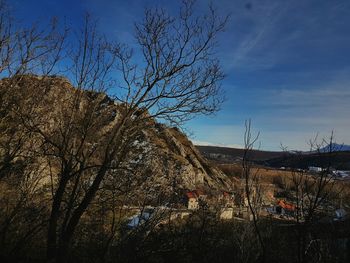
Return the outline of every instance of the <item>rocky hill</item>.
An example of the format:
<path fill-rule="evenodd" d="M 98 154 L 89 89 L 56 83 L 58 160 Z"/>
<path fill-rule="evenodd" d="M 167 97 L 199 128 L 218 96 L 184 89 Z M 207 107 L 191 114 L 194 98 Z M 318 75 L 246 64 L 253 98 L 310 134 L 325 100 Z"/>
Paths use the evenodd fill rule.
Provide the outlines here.
<path fill-rule="evenodd" d="M 16 111 L 24 119 L 30 115 L 30 122 L 28 117 L 27 125 L 40 128 L 41 131 L 45 131 L 50 140 L 61 140 L 63 127 L 69 123 L 74 123 L 75 127 L 72 131 L 72 136 L 76 136 L 78 142 L 84 131 L 84 123 L 88 115 L 95 123 L 91 127 L 96 130 L 91 133 L 94 137 L 85 138 L 92 147 L 104 143 L 113 128 L 118 125 L 120 113 L 122 107 L 112 99 L 104 93 L 80 90 L 73 87 L 67 79 L 55 76 L 42 78 L 34 75 L 20 76 L 17 80 L 9 79 L 4 79 L 0 81 L 2 104 L 15 105 Z M 140 130 L 138 135 L 132 144 L 134 149 L 126 166 L 131 172 L 128 177 L 132 179 L 132 174 L 137 174 L 143 178 L 138 186 L 138 191 L 146 190 L 150 192 L 161 191 L 170 192 L 175 187 L 184 190 L 197 188 L 218 190 L 229 189 L 230 181 L 221 171 L 206 160 L 188 139 L 179 129 L 169 127 L 151 120 L 146 127 Z M 42 150 L 43 146 L 38 138 L 32 135 L 26 138 L 25 147 L 21 150 L 29 152 L 38 147 Z M 13 129 L 24 126 L 18 117 L 8 118 L 9 122 L 3 125 L 14 125 Z M 50 173 L 60 164 L 55 162 L 54 153 L 52 153 Z M 36 162 L 48 163 L 47 158 L 35 157 Z M 97 155 L 93 158 L 98 159 L 99 149 L 90 154 Z M 93 115 L 86 114 L 93 107 Z M 71 145 L 71 151 L 75 151 L 77 146 Z M 71 114 L 77 109 L 78 114 Z M 49 175 L 48 169 L 44 174 Z M 7 89 L 11 85 L 11 92 Z M 14 162 L 21 158 L 14 158 Z M 6 152 L 5 147 L 2 152 Z"/>
<path fill-rule="evenodd" d="M 183 188 L 192 189 L 198 188 L 221 189 L 225 189 L 229 188 L 229 182 L 226 176 L 218 169 L 206 159 L 201 154 L 186 136 L 176 128 L 170 128 L 162 124 L 155 124 L 155 127 L 146 133 L 149 143 L 154 150 L 156 158 L 152 160 L 157 163 L 156 165 L 157 169 L 153 169 L 157 179 L 160 180 L 164 179 L 169 180 L 169 176 L 172 176 L 178 179 L 177 181 Z M 170 173 L 167 178 L 166 173 Z"/>

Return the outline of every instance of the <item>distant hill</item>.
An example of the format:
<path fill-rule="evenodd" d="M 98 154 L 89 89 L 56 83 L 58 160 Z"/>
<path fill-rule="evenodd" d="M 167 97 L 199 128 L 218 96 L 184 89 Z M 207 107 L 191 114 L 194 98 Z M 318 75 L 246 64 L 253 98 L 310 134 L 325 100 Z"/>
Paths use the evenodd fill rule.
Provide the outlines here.
<path fill-rule="evenodd" d="M 334 168 L 341 170 L 350 170 L 350 151 L 340 151 L 338 152 L 334 152 L 331 154 L 325 152 L 323 153 L 299 154 L 286 154 L 282 156 L 268 160 L 264 161 L 264 165 L 277 168 L 282 167 L 291 167 L 296 168 L 307 169 L 309 166 L 326 167 L 329 165 Z"/>
<path fill-rule="evenodd" d="M 227 147 L 209 146 L 202 146 L 196 145 L 196 148 L 208 159 L 215 162 L 220 163 L 231 163 L 235 162 L 240 161 L 244 153 L 244 149 L 232 148 Z M 282 156 L 286 153 L 275 151 L 270 151 L 252 150 L 249 157 L 251 160 L 260 162 L 268 160 L 273 158 L 277 158 Z"/>
<path fill-rule="evenodd" d="M 350 145 L 341 144 L 333 143 L 332 145 L 328 145 L 320 149 L 320 152 L 341 152 L 350 151 Z"/>
<path fill-rule="evenodd" d="M 286 167 L 292 167 L 306 169 L 310 166 L 327 166 L 329 162 L 333 168 L 345 170 L 350 170 L 350 150 L 347 150 L 349 146 L 343 145 L 333 145 L 332 147 L 334 150 L 333 154 L 329 155 L 326 147 L 321 149 L 320 153 L 300 152 L 264 151 L 256 150 L 251 151 L 249 158 L 257 164 L 275 168 Z M 213 146 L 197 146 L 195 147 L 208 159 L 219 164 L 237 163 L 241 162 L 244 153 L 243 149 Z"/>

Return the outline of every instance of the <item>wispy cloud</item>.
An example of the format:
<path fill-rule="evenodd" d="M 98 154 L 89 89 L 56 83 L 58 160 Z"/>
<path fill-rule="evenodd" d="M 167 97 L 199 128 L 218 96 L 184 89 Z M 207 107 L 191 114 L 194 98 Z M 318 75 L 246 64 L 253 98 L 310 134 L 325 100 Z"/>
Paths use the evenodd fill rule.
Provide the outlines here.
<path fill-rule="evenodd" d="M 264 69 L 274 66 L 280 55 L 275 52 L 271 52 L 271 49 L 277 44 L 276 40 L 281 44 L 289 39 L 291 36 L 286 37 L 286 39 L 276 39 L 276 32 L 279 30 L 280 22 L 288 8 L 288 4 L 280 2 L 269 1 L 267 2 L 255 2 L 252 9 L 248 11 L 233 14 L 233 22 L 238 26 L 245 28 L 244 32 L 233 34 L 232 42 L 235 43 L 230 51 L 226 61 L 225 61 L 228 68 L 249 70 Z"/>
<path fill-rule="evenodd" d="M 214 143 L 205 141 L 202 141 L 192 140 L 192 142 L 194 145 L 203 146 L 211 146 L 222 147 L 237 148 L 242 149 L 243 147 L 242 145 L 238 144 L 227 144 L 223 143 L 219 144 Z"/>
<path fill-rule="evenodd" d="M 350 20 L 345 16 L 350 10 L 350 2 L 342 0 L 336 1 L 283 1 L 269 0 L 265 1 L 251 0 L 251 8 L 247 9 L 242 1 L 222 0 L 215 4 L 224 12 L 232 12 L 232 18 L 227 31 L 220 41 L 221 48 L 219 54 L 229 79 L 222 83 L 230 101 L 224 105 L 223 110 L 214 120 L 206 120 L 191 122 L 191 129 L 195 134 L 194 142 L 212 145 L 242 145 L 244 130 L 244 119 L 252 118 L 254 126 L 261 132 L 262 147 L 269 149 L 278 149 L 280 142 L 290 145 L 294 148 L 305 148 L 306 142 L 318 132 L 326 133 L 334 129 L 342 142 L 350 143 L 350 123 L 348 115 L 350 111 L 350 65 L 346 59 L 350 52 L 350 34 L 345 34 Z M 129 43 L 133 41 L 132 30 L 134 21 L 140 19 L 145 5 L 159 5 L 174 11 L 174 4 L 164 0 L 150 1 L 136 1 L 88 0 L 86 5 L 100 16 L 102 28 L 116 36 L 118 40 Z M 199 13 L 208 1 L 199 1 L 198 10 Z"/>
<path fill-rule="evenodd" d="M 350 74 L 345 74 L 345 72 L 350 73 L 350 69 L 334 75 L 328 82 L 313 86 L 293 88 L 292 84 L 288 87 L 281 89 L 270 90 L 263 93 L 259 93 L 260 99 L 255 101 L 257 104 L 255 117 L 257 124 L 261 129 L 263 134 L 265 133 L 268 140 L 279 138 L 280 142 L 287 141 L 292 142 L 293 145 L 301 147 L 309 139 L 319 133 L 323 136 L 327 136 L 333 129 L 336 133 L 336 136 L 341 142 L 350 143 L 350 138 L 349 134 L 350 126 L 350 121 L 349 117 L 350 109 Z"/>
<path fill-rule="evenodd" d="M 216 145 L 243 144 L 244 128 L 244 119 L 252 118 L 254 131 L 260 131 L 261 149 L 279 150 L 281 143 L 293 149 L 308 150 L 308 141 L 319 133 L 319 137 L 328 137 L 333 130 L 339 143 L 350 144 L 350 121 L 349 117 L 350 109 L 350 67 L 342 70 L 333 72 L 327 71 L 326 77 L 315 80 L 315 73 L 291 73 L 286 78 L 291 82 L 263 89 L 259 87 L 242 91 L 238 97 L 234 94 L 240 90 L 235 89 L 229 104 L 225 108 L 230 109 L 220 113 L 214 122 L 207 120 L 203 123 L 196 124 L 194 131 L 197 140 L 202 140 Z M 295 79 L 299 78 L 297 85 Z"/>
<path fill-rule="evenodd" d="M 194 141 L 204 144 L 242 146 L 244 131 L 244 119 L 251 118 L 255 129 L 261 132 L 262 149 L 278 149 L 280 142 L 290 145 L 293 149 L 305 147 L 307 140 L 319 132 L 325 135 L 333 129 L 341 142 L 350 143 L 350 123 L 348 115 L 350 111 L 350 66 L 349 62 L 350 50 L 350 37 L 348 33 L 350 1 L 344 0 L 325 1 L 313 0 L 304 1 L 250 0 L 250 8 L 246 8 L 244 0 L 222 0 L 214 2 L 221 13 L 231 13 L 232 17 L 225 34 L 219 39 L 220 47 L 219 54 L 228 78 L 222 83 L 229 100 L 214 119 L 201 119 L 188 124 L 195 135 Z M 144 6 L 161 6 L 175 13 L 180 2 L 161 0 L 134 0 L 126 1 L 104 0 L 85 0 L 83 6 L 99 18 L 101 30 L 118 40 L 133 45 L 133 23 L 142 18 Z M 209 1 L 205 0 L 199 0 L 195 10 L 200 14 Z"/>
<path fill-rule="evenodd" d="M 230 38 L 225 40 L 231 42 L 231 47 L 229 51 L 223 50 L 223 56 L 225 65 L 228 70 L 251 71 L 265 70 L 281 66 L 292 63 L 303 64 L 307 65 L 310 54 L 319 52 L 322 55 L 326 56 L 328 54 L 321 53 L 320 49 L 327 51 L 327 47 L 331 47 L 335 48 L 340 43 L 350 39 L 350 34 L 340 34 L 336 31 L 341 27 L 345 27 L 344 20 L 339 15 L 340 13 L 345 15 L 345 10 L 350 11 L 350 2 L 340 1 L 322 3 L 310 0 L 312 1 L 253 1 L 253 8 L 249 11 L 234 12 L 232 34 Z"/>
<path fill-rule="evenodd" d="M 226 125 L 222 124 L 213 124 L 206 122 L 208 123 L 200 123 L 195 126 L 195 135 L 191 139 L 193 143 L 198 145 L 219 146 L 237 148 L 243 148 L 244 122 L 240 123 L 236 125 L 230 124 Z M 200 138 L 205 138 L 204 140 Z"/>

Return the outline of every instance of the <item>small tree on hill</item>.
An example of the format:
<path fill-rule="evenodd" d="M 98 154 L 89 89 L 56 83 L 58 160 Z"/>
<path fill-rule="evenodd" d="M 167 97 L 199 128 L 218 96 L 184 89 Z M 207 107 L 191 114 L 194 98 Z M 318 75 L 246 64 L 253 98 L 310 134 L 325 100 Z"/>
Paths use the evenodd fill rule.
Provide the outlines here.
<path fill-rule="evenodd" d="M 245 121 L 244 147 L 242 162 L 242 176 L 244 193 L 244 197 L 247 201 L 249 213 L 253 226 L 260 248 L 260 254 L 256 256 L 258 261 L 263 262 L 265 261 L 265 246 L 263 238 L 261 229 L 259 227 L 259 216 L 262 204 L 261 197 L 261 188 L 259 170 L 257 169 L 253 170 L 252 152 L 259 137 L 259 132 L 255 135 L 252 134 L 251 125 L 251 120 Z"/>
<path fill-rule="evenodd" d="M 296 221 L 297 243 L 297 258 L 298 262 L 311 262 L 316 259 L 319 260 L 322 253 L 318 237 L 314 237 L 312 230 L 319 222 L 322 217 L 329 216 L 328 206 L 335 207 L 333 203 L 334 198 L 338 198 L 341 189 L 337 189 L 335 178 L 332 172 L 332 167 L 336 153 L 334 146 L 334 137 L 333 132 L 328 139 L 322 139 L 320 143 L 317 137 L 309 142 L 310 148 L 308 155 L 312 155 L 314 164 L 322 170 L 316 174 L 306 170 L 301 166 L 306 157 L 306 153 L 297 153 L 289 154 L 289 161 L 288 165 L 291 170 L 291 176 L 288 183 L 289 189 L 286 190 L 290 192 L 292 200 L 296 207 L 294 217 Z"/>

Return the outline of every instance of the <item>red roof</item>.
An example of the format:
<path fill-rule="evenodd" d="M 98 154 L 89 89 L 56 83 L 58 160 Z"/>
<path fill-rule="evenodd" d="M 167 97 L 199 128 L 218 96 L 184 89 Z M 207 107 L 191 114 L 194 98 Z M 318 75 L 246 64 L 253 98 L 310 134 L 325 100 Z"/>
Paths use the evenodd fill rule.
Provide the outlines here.
<path fill-rule="evenodd" d="M 223 196 L 226 197 L 231 197 L 231 195 L 227 192 L 223 192 Z"/>
<path fill-rule="evenodd" d="M 189 199 L 192 198 L 197 198 L 197 196 L 195 192 L 187 192 L 186 195 Z"/>
<path fill-rule="evenodd" d="M 278 205 L 287 210 L 295 211 L 293 210 L 295 210 L 295 205 L 291 203 L 287 203 L 287 202 L 283 200 L 279 200 L 278 203 Z"/>
<path fill-rule="evenodd" d="M 197 190 L 190 191 L 186 193 L 186 196 L 189 198 L 198 198 L 202 196 L 206 196 L 204 192 L 205 191 L 203 191 L 199 189 L 195 189 Z"/>

